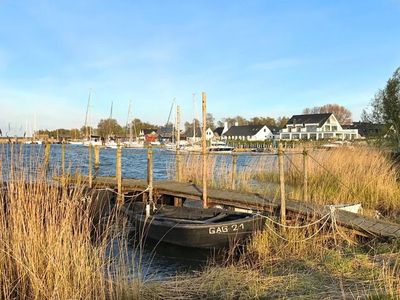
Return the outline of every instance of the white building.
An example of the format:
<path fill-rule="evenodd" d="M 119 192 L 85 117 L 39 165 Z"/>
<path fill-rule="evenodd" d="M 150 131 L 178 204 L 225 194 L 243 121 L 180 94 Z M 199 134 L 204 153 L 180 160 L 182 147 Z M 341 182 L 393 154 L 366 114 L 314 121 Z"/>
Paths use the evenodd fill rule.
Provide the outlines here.
<path fill-rule="evenodd" d="M 228 141 L 231 140 L 257 141 L 263 141 L 275 139 L 275 138 L 279 131 L 276 127 L 264 125 L 245 125 L 243 126 L 233 126 L 228 129 L 223 135 Z"/>
<path fill-rule="evenodd" d="M 323 113 L 321 114 L 314 114 L 294 115 L 290 118 L 285 127 L 280 132 L 280 140 L 297 140 L 304 139 L 311 140 L 328 139 L 351 140 L 359 138 L 358 129 L 343 129 L 335 117 L 333 113 Z"/>

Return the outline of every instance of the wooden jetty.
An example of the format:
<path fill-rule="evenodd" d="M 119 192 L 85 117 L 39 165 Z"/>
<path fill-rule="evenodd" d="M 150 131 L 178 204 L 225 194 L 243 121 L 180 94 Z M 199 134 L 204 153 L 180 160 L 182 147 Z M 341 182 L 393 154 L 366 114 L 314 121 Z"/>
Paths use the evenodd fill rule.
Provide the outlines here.
<path fill-rule="evenodd" d="M 270 199 L 262 195 L 254 193 L 207 188 L 208 205 L 211 207 L 215 205 L 219 205 L 263 212 L 277 212 L 280 208 L 280 200 L 276 200 Z M 400 224 L 391 223 L 387 221 L 373 218 L 366 216 L 338 209 L 335 209 L 334 213 L 337 225 L 345 228 L 350 229 L 359 235 L 370 237 L 393 238 L 400 238 Z M 199 200 L 203 200 L 202 186 L 191 183 L 186 183 L 168 180 L 153 181 L 153 196 L 155 200 L 163 201 L 172 199 L 172 204 L 174 198 Z M 136 193 L 140 193 L 148 189 L 148 184 L 147 180 L 133 179 L 123 179 L 120 184 L 115 177 L 97 177 L 92 180 L 92 184 L 94 188 L 109 188 L 117 191 L 119 184 L 123 194 Z M 296 200 L 286 199 L 286 211 L 288 215 L 295 216 L 299 216 L 305 219 L 318 219 L 331 212 L 329 207 Z M 89 178 L 85 177 L 75 178 L 71 176 L 70 181 L 75 183 L 78 179 L 81 182 L 89 182 Z"/>

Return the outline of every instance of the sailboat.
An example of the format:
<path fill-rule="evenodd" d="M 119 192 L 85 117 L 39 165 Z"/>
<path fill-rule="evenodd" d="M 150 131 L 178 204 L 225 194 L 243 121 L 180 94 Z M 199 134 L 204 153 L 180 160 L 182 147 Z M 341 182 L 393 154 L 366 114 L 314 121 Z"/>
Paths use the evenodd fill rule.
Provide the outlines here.
<path fill-rule="evenodd" d="M 201 150 L 201 146 L 197 143 L 196 142 L 196 107 L 195 102 L 196 98 L 195 97 L 195 93 L 192 94 L 193 98 L 193 139 L 190 145 L 185 147 L 184 150 L 190 152 L 200 152 Z"/>
<path fill-rule="evenodd" d="M 85 140 L 83 141 L 83 145 L 86 146 L 92 145 L 93 146 L 101 146 L 102 144 L 100 137 L 96 137 L 92 136 L 92 128 L 89 126 L 88 126 L 90 118 L 90 104 L 91 96 L 91 92 L 90 90 L 89 94 L 87 106 L 85 121 Z"/>
<path fill-rule="evenodd" d="M 124 142 L 124 147 L 129 148 L 143 148 L 144 146 L 144 144 L 138 141 L 136 128 L 134 120 L 131 115 L 131 100 L 129 103 L 127 120 L 126 125 L 127 132 L 129 127 L 129 140 Z M 133 140 L 133 129 L 135 133 L 135 140 Z"/>
<path fill-rule="evenodd" d="M 105 147 L 111 149 L 116 149 L 118 148 L 118 144 L 116 143 L 115 139 L 112 139 L 111 137 L 113 133 L 112 132 L 111 125 L 113 109 L 113 102 L 111 102 L 111 106 L 110 115 L 108 120 L 109 128 L 108 127 L 109 133 L 107 137 L 107 141 L 105 143 Z"/>

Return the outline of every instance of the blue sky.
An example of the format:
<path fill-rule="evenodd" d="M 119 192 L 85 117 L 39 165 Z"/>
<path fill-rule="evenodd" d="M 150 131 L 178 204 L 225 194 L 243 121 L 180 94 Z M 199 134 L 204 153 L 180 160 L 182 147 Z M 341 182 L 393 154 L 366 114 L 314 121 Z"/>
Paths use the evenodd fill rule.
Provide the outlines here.
<path fill-rule="evenodd" d="M 184 121 L 193 116 L 192 93 L 197 93 L 197 114 L 200 115 L 200 92 L 206 90 L 208 97 L 208 110 L 218 119 L 228 116 L 242 115 L 249 118 L 253 116 L 288 116 L 301 112 L 303 108 L 335 102 L 348 107 L 357 120 L 362 110 L 400 64 L 400 0 L 364 1 L 241 1 L 237 0 L 133 1 L 34 1 L 0 0 L 0 127 L 4 131 L 10 122 L 14 132 L 24 128 L 26 122 L 31 123 L 36 113 L 38 128 L 79 127 L 83 125 L 89 89 L 93 90 L 92 123 L 108 116 L 111 102 L 114 101 L 114 116 L 122 123 L 126 122 L 129 99 L 134 103 L 134 117 L 160 124 L 166 122 L 173 97 L 181 106 Z"/>

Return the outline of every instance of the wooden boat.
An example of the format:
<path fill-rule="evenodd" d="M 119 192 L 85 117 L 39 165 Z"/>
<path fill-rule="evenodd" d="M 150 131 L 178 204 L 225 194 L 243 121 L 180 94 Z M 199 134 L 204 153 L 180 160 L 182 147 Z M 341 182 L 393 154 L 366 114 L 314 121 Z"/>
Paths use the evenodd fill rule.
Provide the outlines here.
<path fill-rule="evenodd" d="M 180 246 L 196 248 L 223 248 L 243 242 L 250 237 L 252 233 L 262 228 L 263 221 L 261 217 L 251 214 L 212 208 L 208 209 L 185 207 L 166 206 L 158 207 L 154 214 L 146 217 L 143 203 L 134 203 L 135 208 L 130 215 L 135 223 L 137 232 L 150 239 Z"/>

